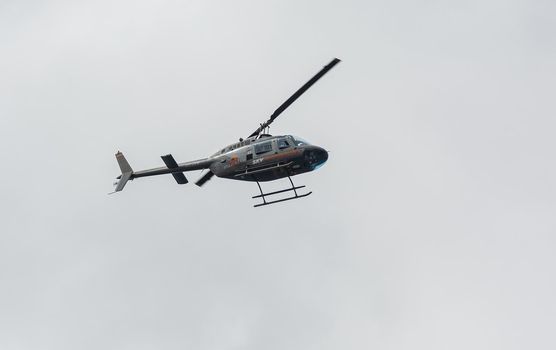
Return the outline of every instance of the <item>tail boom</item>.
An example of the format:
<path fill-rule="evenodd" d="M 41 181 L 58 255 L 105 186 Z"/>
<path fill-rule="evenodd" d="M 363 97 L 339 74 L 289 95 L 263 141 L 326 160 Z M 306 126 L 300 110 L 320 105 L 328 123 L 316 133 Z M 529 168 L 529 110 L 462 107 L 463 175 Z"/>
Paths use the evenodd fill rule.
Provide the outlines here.
<path fill-rule="evenodd" d="M 214 160 L 206 158 L 203 159 L 181 163 L 177 164 L 177 167 L 168 168 L 168 166 L 149 169 L 138 171 L 133 173 L 133 178 L 137 178 L 151 176 L 166 174 L 181 173 L 189 171 L 200 170 L 209 168 Z"/>
<path fill-rule="evenodd" d="M 178 184 L 184 184 L 188 182 L 183 173 L 186 171 L 190 171 L 208 169 L 214 160 L 209 158 L 204 158 L 202 159 L 178 164 L 170 154 L 161 157 L 166 165 L 167 166 L 137 171 L 133 171 L 133 170 L 124 156 L 119 150 L 115 155 L 122 174 L 116 178 L 119 180 L 115 183 L 115 189 L 113 193 L 118 192 L 123 190 L 127 182 L 136 178 L 167 174 L 172 174 Z"/>

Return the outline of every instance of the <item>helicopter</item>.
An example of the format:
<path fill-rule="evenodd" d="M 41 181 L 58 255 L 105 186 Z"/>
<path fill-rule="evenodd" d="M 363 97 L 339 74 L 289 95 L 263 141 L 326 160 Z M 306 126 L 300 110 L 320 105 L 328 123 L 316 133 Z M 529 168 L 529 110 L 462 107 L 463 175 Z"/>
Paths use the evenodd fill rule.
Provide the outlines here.
<path fill-rule="evenodd" d="M 228 145 L 209 157 L 181 163 L 177 163 L 171 154 L 160 156 L 166 166 L 137 171 L 132 169 L 122 152 L 118 151 L 115 155 L 121 172 L 114 184 L 115 188 L 110 194 L 122 191 L 128 181 L 143 177 L 167 174 L 171 174 L 179 185 L 189 183 L 183 172 L 207 170 L 195 183 L 198 187 L 202 186 L 214 176 L 236 180 L 256 182 L 261 194 L 251 197 L 255 199 L 259 198 L 263 201 L 253 206 L 258 207 L 309 196 L 312 192 L 299 194 L 298 190 L 306 186 L 295 186 L 291 177 L 300 174 L 312 171 L 323 165 L 328 160 L 328 153 L 324 148 L 311 144 L 299 137 L 291 135 L 272 136 L 268 133 L 271 125 L 277 117 L 332 68 L 342 60 L 334 58 L 274 111 L 269 118 L 245 139 L 240 138 L 238 142 Z M 290 180 L 291 187 L 273 192 L 264 193 L 259 183 L 281 179 L 286 177 Z M 266 200 L 278 194 L 293 191 L 293 195 L 286 198 Z"/>

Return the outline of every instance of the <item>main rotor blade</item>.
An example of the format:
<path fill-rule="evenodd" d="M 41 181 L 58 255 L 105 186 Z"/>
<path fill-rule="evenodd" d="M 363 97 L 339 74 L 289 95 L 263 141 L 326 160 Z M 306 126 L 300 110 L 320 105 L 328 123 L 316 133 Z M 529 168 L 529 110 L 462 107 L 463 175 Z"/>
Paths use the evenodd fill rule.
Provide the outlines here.
<path fill-rule="evenodd" d="M 210 169 L 209 171 L 202 176 L 202 177 L 197 180 L 195 184 L 200 187 L 202 186 L 215 175 L 214 174 Z"/>
<path fill-rule="evenodd" d="M 335 58 L 329 63 L 325 66 L 314 76 L 281 105 L 277 108 L 267 121 L 260 126 L 257 130 L 252 133 L 249 137 L 255 136 L 259 134 L 267 127 L 286 109 L 302 95 L 306 91 L 324 75 L 330 70 L 337 64 L 342 60 Z"/>

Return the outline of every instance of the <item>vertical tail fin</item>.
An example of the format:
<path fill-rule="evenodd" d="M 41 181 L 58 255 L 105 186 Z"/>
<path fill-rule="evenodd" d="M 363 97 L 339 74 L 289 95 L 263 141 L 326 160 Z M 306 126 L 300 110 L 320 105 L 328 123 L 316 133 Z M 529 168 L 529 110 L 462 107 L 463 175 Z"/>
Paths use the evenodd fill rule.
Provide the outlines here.
<path fill-rule="evenodd" d="M 126 184 L 128 180 L 130 180 L 133 174 L 133 170 L 124 156 L 119 150 L 115 155 L 119 166 L 121 170 L 122 174 L 118 178 L 120 179 L 119 180 L 116 184 L 116 186 L 114 192 L 117 192 L 122 191 Z"/>
<path fill-rule="evenodd" d="M 119 150 L 115 155 L 119 166 L 121 170 L 122 174 L 124 174 L 128 172 L 133 172 L 132 168 L 131 167 L 126 159 L 123 154 Z"/>

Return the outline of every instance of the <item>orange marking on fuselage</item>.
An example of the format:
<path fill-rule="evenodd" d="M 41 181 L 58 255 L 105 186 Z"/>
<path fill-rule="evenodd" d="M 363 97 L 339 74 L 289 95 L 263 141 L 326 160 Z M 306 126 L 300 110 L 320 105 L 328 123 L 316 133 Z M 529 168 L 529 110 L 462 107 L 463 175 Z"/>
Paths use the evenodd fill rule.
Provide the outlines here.
<path fill-rule="evenodd" d="M 276 160 L 280 159 L 285 158 L 296 156 L 301 154 L 303 152 L 300 150 L 291 150 L 293 151 L 289 151 L 272 155 L 265 157 L 264 158 L 263 162 Z"/>
<path fill-rule="evenodd" d="M 238 156 L 233 156 L 229 161 L 229 166 L 232 167 L 238 164 L 239 163 L 239 159 Z"/>

